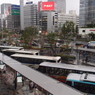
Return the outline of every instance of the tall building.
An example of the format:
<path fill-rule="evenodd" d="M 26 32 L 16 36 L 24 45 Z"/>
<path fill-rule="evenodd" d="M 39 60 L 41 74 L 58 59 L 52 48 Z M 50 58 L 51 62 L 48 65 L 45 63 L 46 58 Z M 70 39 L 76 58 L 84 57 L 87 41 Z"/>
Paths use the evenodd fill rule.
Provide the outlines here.
<path fill-rule="evenodd" d="M 20 29 L 23 30 L 24 30 L 24 0 L 20 0 Z"/>
<path fill-rule="evenodd" d="M 42 11 L 40 12 L 39 13 L 39 31 L 40 29 L 43 33 L 44 31 L 47 32 L 55 32 L 56 31 L 58 27 L 57 26 L 57 20 L 58 22 L 57 18 L 58 20 L 58 14 L 56 12 L 52 12 L 51 10 L 51 12 L 47 11 Z"/>
<path fill-rule="evenodd" d="M 37 27 L 39 21 L 38 20 L 38 15 L 37 11 L 38 13 L 37 9 L 37 5 L 35 4 L 26 4 L 24 7 L 24 28 L 27 27 L 32 26 Z"/>
<path fill-rule="evenodd" d="M 18 30 L 20 30 L 20 6 L 18 5 L 16 5 L 5 3 L 1 5 L 1 14 L 4 15 L 3 27 L 13 31 Z"/>
<path fill-rule="evenodd" d="M 69 11 L 69 14 L 66 14 L 62 12 L 58 13 L 58 27 L 61 28 L 66 21 L 70 21 L 74 22 L 75 26 L 78 25 L 79 27 L 79 17 L 77 16 L 75 11 L 73 10 Z"/>
<path fill-rule="evenodd" d="M 7 28 L 8 23 L 7 22 L 8 16 L 10 15 L 9 12 L 10 7 L 11 9 L 11 4 L 9 3 L 5 3 L 1 4 L 1 14 L 2 14 L 4 18 L 3 19 L 2 26 L 6 28 Z"/>
<path fill-rule="evenodd" d="M 66 13 L 66 0 L 47 0 L 50 1 L 54 1 L 55 2 L 55 6 L 57 7 L 55 7 L 57 12 L 64 11 L 62 12 Z"/>
<path fill-rule="evenodd" d="M 3 29 L 5 20 L 4 19 L 4 14 L 0 14 L 0 30 L 2 30 Z"/>
<path fill-rule="evenodd" d="M 80 10 L 79 21 L 80 19 L 79 23 L 80 27 L 83 27 L 88 25 L 92 25 L 93 26 L 94 25 L 95 27 L 95 0 L 80 0 Z"/>

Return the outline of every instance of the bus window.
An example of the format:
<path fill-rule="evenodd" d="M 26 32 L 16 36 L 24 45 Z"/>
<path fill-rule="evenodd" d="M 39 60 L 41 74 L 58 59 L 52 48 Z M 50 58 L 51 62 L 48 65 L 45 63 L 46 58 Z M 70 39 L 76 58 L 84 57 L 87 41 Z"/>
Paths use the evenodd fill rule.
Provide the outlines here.
<path fill-rule="evenodd" d="M 58 75 L 60 74 L 59 68 L 55 68 L 55 74 Z"/>
<path fill-rule="evenodd" d="M 67 81 L 66 84 L 68 84 L 70 87 L 72 84 L 72 82 L 71 81 Z"/>
<path fill-rule="evenodd" d="M 64 70 L 62 69 L 60 69 L 60 75 L 63 76 L 64 74 Z"/>
<path fill-rule="evenodd" d="M 38 69 L 40 72 L 45 73 L 46 73 L 46 67 L 40 66 Z"/>
<path fill-rule="evenodd" d="M 61 63 L 61 59 L 60 58 L 57 62 L 57 63 Z"/>
<path fill-rule="evenodd" d="M 36 55 L 39 55 L 39 53 L 36 53 Z"/>

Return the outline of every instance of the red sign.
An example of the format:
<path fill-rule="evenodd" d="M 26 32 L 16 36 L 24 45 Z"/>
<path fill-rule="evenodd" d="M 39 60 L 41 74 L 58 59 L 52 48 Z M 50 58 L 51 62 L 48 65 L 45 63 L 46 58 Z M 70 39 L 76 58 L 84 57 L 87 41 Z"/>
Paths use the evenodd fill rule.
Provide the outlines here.
<path fill-rule="evenodd" d="M 45 11 L 54 10 L 54 2 L 42 2 L 42 11 Z"/>
<path fill-rule="evenodd" d="M 91 31 L 95 31 L 95 30 L 89 30 Z"/>

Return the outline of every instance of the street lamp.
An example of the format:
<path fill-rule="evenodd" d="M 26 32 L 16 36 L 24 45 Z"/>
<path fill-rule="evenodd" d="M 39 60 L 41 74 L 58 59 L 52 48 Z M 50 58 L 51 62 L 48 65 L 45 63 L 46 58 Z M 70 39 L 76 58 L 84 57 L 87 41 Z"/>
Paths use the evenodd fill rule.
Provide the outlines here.
<path fill-rule="evenodd" d="M 41 48 L 41 35 L 42 31 L 39 31 L 40 43 L 39 47 Z"/>
<path fill-rule="evenodd" d="M 39 31 L 39 33 L 40 35 L 42 31 Z"/>

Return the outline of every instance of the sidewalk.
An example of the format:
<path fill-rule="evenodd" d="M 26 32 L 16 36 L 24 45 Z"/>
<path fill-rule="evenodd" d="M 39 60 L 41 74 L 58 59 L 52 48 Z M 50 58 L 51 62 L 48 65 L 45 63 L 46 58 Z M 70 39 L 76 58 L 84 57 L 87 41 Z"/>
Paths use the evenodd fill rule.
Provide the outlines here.
<path fill-rule="evenodd" d="M 14 87 L 11 85 L 6 84 L 2 76 L 1 75 L 0 73 L 0 95 L 10 95 L 13 91 L 14 93 Z"/>

